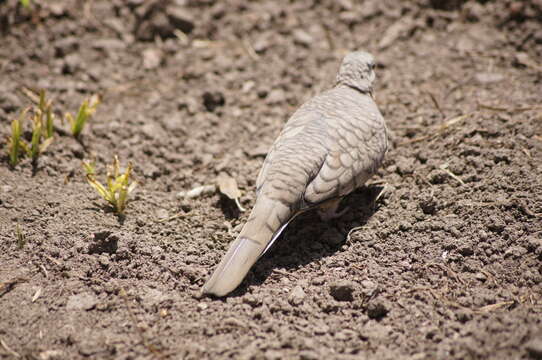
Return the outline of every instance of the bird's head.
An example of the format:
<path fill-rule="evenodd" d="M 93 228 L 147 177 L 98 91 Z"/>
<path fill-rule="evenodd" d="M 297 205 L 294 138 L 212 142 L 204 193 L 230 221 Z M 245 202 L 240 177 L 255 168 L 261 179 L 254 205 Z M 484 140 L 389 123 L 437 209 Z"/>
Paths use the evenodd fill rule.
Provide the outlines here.
<path fill-rule="evenodd" d="M 372 87 L 375 76 L 374 67 L 375 69 L 375 61 L 373 56 L 369 53 L 362 51 L 356 51 L 346 55 L 343 60 L 336 78 L 336 85 L 345 85 L 365 93 L 372 94 Z"/>

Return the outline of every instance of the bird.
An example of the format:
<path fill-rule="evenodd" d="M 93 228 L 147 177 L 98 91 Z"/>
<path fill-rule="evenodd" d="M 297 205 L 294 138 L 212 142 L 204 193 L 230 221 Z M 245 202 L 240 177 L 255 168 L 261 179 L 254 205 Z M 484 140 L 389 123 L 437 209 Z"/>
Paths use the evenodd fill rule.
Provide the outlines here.
<path fill-rule="evenodd" d="M 374 100 L 373 85 L 375 78 L 375 60 L 372 54 L 364 51 L 355 51 L 347 54 L 340 64 L 334 86 L 307 101 L 294 112 L 271 147 L 264 161 L 256 182 L 256 199 L 252 210 L 244 226 L 202 289 L 202 294 L 224 297 L 238 287 L 257 260 L 270 248 L 290 222 L 298 215 L 315 208 L 323 220 L 328 220 L 342 215 L 348 208 L 338 212 L 341 199 L 364 184 L 378 169 L 382 163 L 388 146 L 388 135 L 385 121 Z"/>

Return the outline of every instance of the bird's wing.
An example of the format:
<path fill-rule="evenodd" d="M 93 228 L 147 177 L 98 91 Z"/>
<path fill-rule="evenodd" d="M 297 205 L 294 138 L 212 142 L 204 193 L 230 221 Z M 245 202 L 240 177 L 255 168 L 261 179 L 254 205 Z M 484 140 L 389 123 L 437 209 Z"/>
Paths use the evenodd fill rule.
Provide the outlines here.
<path fill-rule="evenodd" d="M 367 179 L 377 170 L 381 163 L 387 148 L 387 137 L 385 123 L 375 103 L 369 96 L 360 94 L 355 95 L 346 90 L 344 94 L 339 94 L 341 104 L 326 112 L 326 142 L 327 154 L 317 174 L 307 186 L 304 196 L 304 200 L 308 205 L 321 203 L 330 199 L 344 196 L 364 184 Z"/>
<path fill-rule="evenodd" d="M 310 105 L 311 100 L 296 111 L 285 125 L 281 132 L 271 147 L 259 173 L 256 183 L 256 191 L 259 192 L 268 177 L 269 169 L 278 162 L 284 159 L 286 153 L 289 149 L 306 145 L 307 135 L 307 130 L 314 127 L 315 124 L 322 120 L 322 115 L 318 112 L 313 110 Z M 320 154 L 309 154 L 323 159 L 324 153 Z M 322 141 L 315 138 L 308 140 L 317 141 Z M 318 148 L 312 148 L 313 152 L 317 152 Z M 288 172 L 291 169 L 283 169 Z"/>

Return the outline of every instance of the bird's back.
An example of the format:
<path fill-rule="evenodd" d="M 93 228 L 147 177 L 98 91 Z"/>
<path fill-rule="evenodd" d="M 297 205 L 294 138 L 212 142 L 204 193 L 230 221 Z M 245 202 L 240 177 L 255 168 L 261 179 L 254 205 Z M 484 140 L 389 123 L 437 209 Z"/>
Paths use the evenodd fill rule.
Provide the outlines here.
<path fill-rule="evenodd" d="M 303 105 L 294 113 L 273 145 L 265 161 L 257 181 L 258 196 L 263 195 L 292 205 L 297 210 L 308 208 L 332 198 L 343 196 L 362 185 L 381 163 L 387 147 L 387 141 L 385 123 L 376 105 L 371 97 L 347 86 L 338 86 L 313 98 Z"/>

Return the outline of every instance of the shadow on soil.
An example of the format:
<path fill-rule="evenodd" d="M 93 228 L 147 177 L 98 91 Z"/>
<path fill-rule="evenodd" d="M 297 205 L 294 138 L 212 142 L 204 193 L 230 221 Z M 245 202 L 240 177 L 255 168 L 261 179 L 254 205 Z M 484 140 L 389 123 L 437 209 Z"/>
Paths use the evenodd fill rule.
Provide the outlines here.
<path fill-rule="evenodd" d="M 341 204 L 340 210 L 347 206 L 351 209 L 339 218 L 327 222 L 321 221 L 315 210 L 300 216 L 292 222 L 269 252 L 259 259 L 240 286 L 229 296 L 233 297 L 242 296 L 246 294 L 249 285 L 260 285 L 280 268 L 287 270 L 294 269 L 330 256 L 341 250 L 347 239 L 349 231 L 357 227 L 363 227 L 378 209 L 377 203 L 379 194 L 383 192 L 383 187 L 379 186 L 362 187 L 346 197 Z"/>

